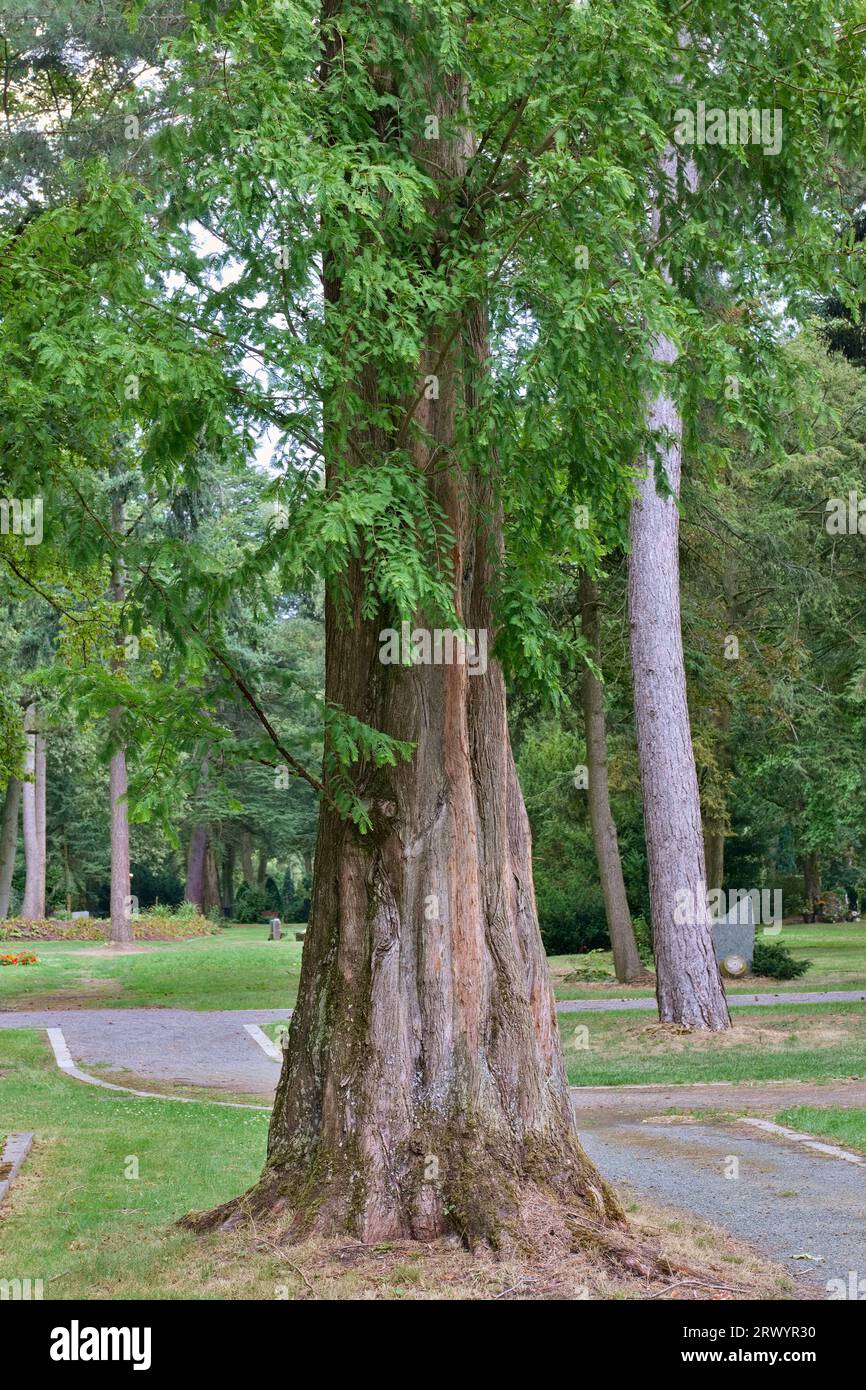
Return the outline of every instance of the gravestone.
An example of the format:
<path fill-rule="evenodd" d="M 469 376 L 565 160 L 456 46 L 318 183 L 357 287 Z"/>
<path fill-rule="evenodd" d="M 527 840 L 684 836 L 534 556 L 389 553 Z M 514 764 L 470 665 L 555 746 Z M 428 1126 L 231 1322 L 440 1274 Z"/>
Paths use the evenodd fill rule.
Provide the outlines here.
<path fill-rule="evenodd" d="M 730 978 L 736 978 L 751 973 L 755 938 L 755 924 L 753 904 L 751 895 L 745 895 L 729 905 L 728 912 L 713 922 L 713 939 L 715 955 L 722 973 Z"/>
<path fill-rule="evenodd" d="M 274 941 L 281 939 L 281 920 L 277 917 L 271 918 L 269 940 Z"/>

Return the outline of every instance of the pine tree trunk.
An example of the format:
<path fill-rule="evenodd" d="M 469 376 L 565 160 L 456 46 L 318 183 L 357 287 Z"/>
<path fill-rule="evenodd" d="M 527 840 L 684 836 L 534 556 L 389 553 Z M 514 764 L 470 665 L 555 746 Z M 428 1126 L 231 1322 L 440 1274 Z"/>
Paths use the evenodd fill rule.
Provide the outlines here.
<path fill-rule="evenodd" d="M 45 888 L 44 783 L 45 769 L 44 754 L 40 756 L 41 741 L 36 734 L 36 706 L 31 701 L 25 712 L 26 753 L 25 758 L 25 780 L 23 784 L 23 828 L 25 859 L 25 885 L 21 913 L 24 920 L 39 920 L 45 917 Z"/>
<path fill-rule="evenodd" d="M 394 615 L 362 616 L 362 575 L 355 560 L 349 568 L 350 613 L 326 598 L 326 699 L 355 717 L 416 747 L 411 762 L 378 769 L 363 761 L 352 769 L 355 786 L 369 808 L 374 828 L 364 836 L 325 801 L 320 810 L 313 896 L 299 991 L 270 1129 L 266 1168 L 256 1189 L 195 1223 L 230 1226 L 251 1215 L 281 1212 L 291 1234 L 352 1235 L 365 1242 L 456 1234 L 467 1244 L 503 1245 L 582 1212 L 597 1220 L 622 1216 L 616 1200 L 577 1143 L 550 982 L 535 910 L 528 824 L 510 747 L 502 673 L 492 660 L 484 674 L 470 674 L 466 664 L 398 666 L 379 663 L 380 635 Z M 479 411 L 473 384 L 486 366 L 486 326 L 477 309 L 458 332 L 432 333 L 419 362 L 419 377 L 439 376 L 439 398 L 418 402 L 414 459 L 454 536 L 455 604 L 466 628 L 492 630 L 490 600 L 501 527 L 487 471 L 453 463 L 457 406 Z M 467 147 L 451 138 L 426 144 L 450 196 L 465 166 Z M 450 76 L 428 98 L 445 131 L 463 108 L 463 82 Z M 354 439 L 368 458 L 393 450 L 394 441 L 372 427 Z M 376 363 L 369 364 L 356 388 L 369 403 L 377 401 Z M 326 305 L 339 302 L 342 285 L 329 267 L 325 287 Z M 347 463 L 328 455 L 328 481 Z M 441 207 L 435 220 L 447 226 L 448 207 Z"/>
<path fill-rule="evenodd" d="M 18 778 L 10 777 L 7 785 L 0 824 L 0 920 L 5 919 L 9 914 L 11 887 L 15 866 L 17 847 L 19 811 L 21 799 L 22 783 Z"/>
<path fill-rule="evenodd" d="M 607 765 L 605 719 L 603 686 L 587 665 L 582 673 L 582 704 L 585 729 L 590 820 L 617 980 L 625 984 L 650 978 L 638 954 L 624 882 L 616 828 L 610 805 Z M 582 630 L 592 657 L 600 666 L 600 636 L 597 587 L 587 572 L 582 571 L 580 585 Z"/>
<path fill-rule="evenodd" d="M 188 855 L 185 900 L 198 906 L 200 911 L 204 911 L 205 868 L 207 854 L 208 832 L 206 825 L 197 825 L 192 829 Z"/>
<path fill-rule="evenodd" d="M 663 496 L 656 487 L 655 460 L 647 455 L 641 461 L 630 518 L 629 615 L 636 730 L 644 813 L 659 1014 L 661 1021 L 717 1031 L 731 1027 L 724 989 L 714 954 L 705 869 L 699 793 L 687 704 L 679 596 L 679 515 L 676 500 L 680 489 L 682 423 L 674 400 L 662 391 L 648 408 L 648 427 L 669 442 L 657 452 L 672 496 Z M 673 365 L 678 352 L 672 340 L 660 335 L 651 346 L 654 361 Z M 661 165 L 662 195 L 676 186 L 676 154 L 669 147 Z M 657 205 L 652 216 L 653 240 L 658 236 L 660 221 Z"/>

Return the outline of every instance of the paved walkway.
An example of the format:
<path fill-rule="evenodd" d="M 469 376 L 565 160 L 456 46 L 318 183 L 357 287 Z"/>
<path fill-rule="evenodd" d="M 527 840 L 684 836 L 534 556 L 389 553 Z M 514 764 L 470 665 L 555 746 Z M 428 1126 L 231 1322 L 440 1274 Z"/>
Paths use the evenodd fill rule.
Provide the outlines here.
<path fill-rule="evenodd" d="M 280 1064 L 270 1058 L 246 1031 L 244 1025 L 286 1021 L 288 1010 L 251 1010 L 224 1012 L 191 1011 L 175 1009 L 83 1009 L 0 1013 L 0 1028 L 60 1028 L 73 1059 L 85 1069 L 93 1066 L 108 1067 L 143 1078 L 189 1086 L 203 1086 L 271 1098 L 279 1078 Z"/>

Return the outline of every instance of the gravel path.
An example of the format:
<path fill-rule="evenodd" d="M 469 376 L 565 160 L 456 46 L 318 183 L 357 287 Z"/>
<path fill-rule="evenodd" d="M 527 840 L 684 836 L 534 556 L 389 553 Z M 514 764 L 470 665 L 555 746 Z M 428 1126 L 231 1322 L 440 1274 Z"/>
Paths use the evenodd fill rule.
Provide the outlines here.
<path fill-rule="evenodd" d="M 843 1279 L 847 1288 L 850 1270 L 866 1276 L 866 1170 L 843 1161 L 800 1149 L 795 1143 L 756 1131 L 742 1123 L 669 1123 L 589 1111 L 580 1108 L 578 1117 L 582 1144 L 609 1180 L 655 1202 L 690 1211 L 739 1235 L 786 1269 L 803 1291 L 826 1297 L 826 1280 Z M 738 1163 L 738 1177 L 726 1177 L 734 1158 Z M 814 1259 L 795 1259 L 800 1254 Z"/>

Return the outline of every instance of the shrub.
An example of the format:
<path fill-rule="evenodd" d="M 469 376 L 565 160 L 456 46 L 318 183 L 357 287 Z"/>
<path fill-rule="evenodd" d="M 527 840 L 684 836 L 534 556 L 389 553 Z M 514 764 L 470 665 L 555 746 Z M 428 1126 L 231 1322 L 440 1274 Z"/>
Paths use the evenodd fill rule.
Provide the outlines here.
<path fill-rule="evenodd" d="M 812 963 L 811 961 L 800 961 L 794 958 L 788 949 L 780 943 L 769 943 L 759 939 L 755 941 L 752 968 L 754 974 L 783 980 L 798 978 L 806 973 Z"/>
<path fill-rule="evenodd" d="M 538 907 L 540 928 L 545 949 L 548 955 L 584 953 L 596 948 L 604 949 L 610 946 L 603 897 L 600 887 L 585 884 L 569 886 L 541 882 L 538 893 Z"/>
<path fill-rule="evenodd" d="M 653 965 L 653 947 L 651 927 L 645 918 L 641 914 L 633 917 L 632 922 L 638 953 L 642 964 L 649 967 Z"/>
<path fill-rule="evenodd" d="M 233 917 L 236 922 L 251 923 L 258 921 L 268 910 L 268 903 L 264 892 L 257 887 L 244 882 L 240 886 L 235 897 Z"/>

